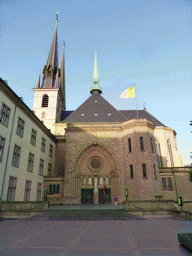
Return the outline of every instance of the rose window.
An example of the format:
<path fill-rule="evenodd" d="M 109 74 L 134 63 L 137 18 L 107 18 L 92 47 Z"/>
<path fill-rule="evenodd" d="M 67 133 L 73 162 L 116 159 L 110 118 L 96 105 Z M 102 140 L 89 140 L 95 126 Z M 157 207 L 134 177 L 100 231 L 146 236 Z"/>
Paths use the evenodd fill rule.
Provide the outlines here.
<path fill-rule="evenodd" d="M 91 160 L 91 164 L 92 168 L 97 169 L 99 168 L 101 164 L 99 159 L 98 158 L 94 158 Z"/>

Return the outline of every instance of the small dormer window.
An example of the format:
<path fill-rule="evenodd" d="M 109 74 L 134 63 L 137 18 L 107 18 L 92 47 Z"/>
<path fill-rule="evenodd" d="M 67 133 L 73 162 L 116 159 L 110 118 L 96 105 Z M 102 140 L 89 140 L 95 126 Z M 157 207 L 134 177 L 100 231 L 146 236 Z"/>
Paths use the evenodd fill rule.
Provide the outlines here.
<path fill-rule="evenodd" d="M 43 95 L 42 102 L 42 107 L 48 107 L 49 98 L 48 95 L 44 94 L 46 95 Z"/>
<path fill-rule="evenodd" d="M 111 116 L 111 113 L 108 113 L 108 116 Z"/>
<path fill-rule="evenodd" d="M 84 116 L 84 113 L 82 113 L 81 116 Z"/>
<path fill-rule="evenodd" d="M 94 116 L 98 116 L 97 112 L 96 114 L 95 112 Z"/>
<path fill-rule="evenodd" d="M 98 102 L 96 99 L 94 102 Z"/>

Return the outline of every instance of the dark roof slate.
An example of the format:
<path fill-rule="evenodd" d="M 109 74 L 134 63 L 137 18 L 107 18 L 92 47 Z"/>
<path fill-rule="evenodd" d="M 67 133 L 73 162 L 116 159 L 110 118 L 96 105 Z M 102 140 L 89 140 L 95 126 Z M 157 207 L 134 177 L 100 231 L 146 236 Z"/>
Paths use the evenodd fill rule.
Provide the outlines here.
<path fill-rule="evenodd" d="M 94 93 L 78 108 L 74 111 L 63 111 L 61 115 L 61 118 L 62 122 L 67 123 L 89 122 L 124 122 L 128 120 L 135 119 L 137 118 L 137 111 L 135 110 L 118 110 L 116 109 L 106 100 L 98 93 Z M 166 126 L 163 124 L 145 110 L 138 110 L 138 118 L 142 119 L 140 118 L 146 119 L 150 121 L 155 125 L 153 126 Z"/>
<path fill-rule="evenodd" d="M 123 115 L 117 110 L 108 102 L 97 92 L 95 92 L 78 108 L 66 118 L 63 122 L 67 123 L 76 122 L 122 122 L 126 121 L 126 119 L 124 115 Z"/>
<path fill-rule="evenodd" d="M 61 113 L 61 121 L 66 119 L 70 114 L 74 112 L 75 111 L 68 111 L 62 110 Z"/>
<path fill-rule="evenodd" d="M 146 119 L 150 121 L 155 125 L 153 126 L 162 126 L 167 127 L 162 123 L 149 113 L 145 110 L 138 110 L 138 118 L 142 118 Z M 126 120 L 136 119 L 137 117 L 137 111 L 135 110 L 118 110 L 125 116 Z"/>

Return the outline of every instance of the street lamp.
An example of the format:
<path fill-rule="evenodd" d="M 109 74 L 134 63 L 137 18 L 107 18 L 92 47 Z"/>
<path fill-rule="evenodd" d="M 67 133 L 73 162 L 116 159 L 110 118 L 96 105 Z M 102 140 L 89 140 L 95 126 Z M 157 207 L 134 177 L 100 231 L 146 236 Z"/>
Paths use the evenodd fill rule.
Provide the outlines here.
<path fill-rule="evenodd" d="M 127 202 L 128 196 L 128 189 L 126 187 L 125 191 L 125 195 L 126 199 Z"/>

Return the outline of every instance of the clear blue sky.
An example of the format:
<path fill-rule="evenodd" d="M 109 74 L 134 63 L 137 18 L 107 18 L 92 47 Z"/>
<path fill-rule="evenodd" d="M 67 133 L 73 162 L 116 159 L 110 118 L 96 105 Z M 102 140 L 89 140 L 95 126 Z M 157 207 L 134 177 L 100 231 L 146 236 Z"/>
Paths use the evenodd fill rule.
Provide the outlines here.
<path fill-rule="evenodd" d="M 74 110 L 90 96 L 89 90 L 92 85 L 95 49 L 97 52 L 98 66 L 100 82 L 103 92 L 103 96 L 115 107 L 120 110 L 127 109 L 135 109 L 134 101 L 130 99 L 120 99 L 121 92 L 131 85 L 136 84 L 136 93 L 139 104 L 139 109 L 143 109 L 143 102 L 145 102 L 146 110 L 167 126 L 174 129 L 177 133 L 178 150 L 182 157 L 185 165 L 191 163 L 190 156 L 192 141 L 189 123 L 192 119 L 191 108 L 192 34 L 192 0 L 137 0 L 133 1 L 123 0 L 54 0 L 35 0 L 31 1 L 21 0 L 2 0 L 0 6 L 0 75 L 18 95 L 23 98 L 25 103 L 32 109 L 33 103 L 33 89 L 37 81 L 39 70 L 43 68 L 46 63 L 55 25 L 55 12 L 59 12 L 58 34 L 59 56 L 59 61 L 61 61 L 63 43 L 65 39 L 66 49 L 65 53 L 67 110 Z"/>

